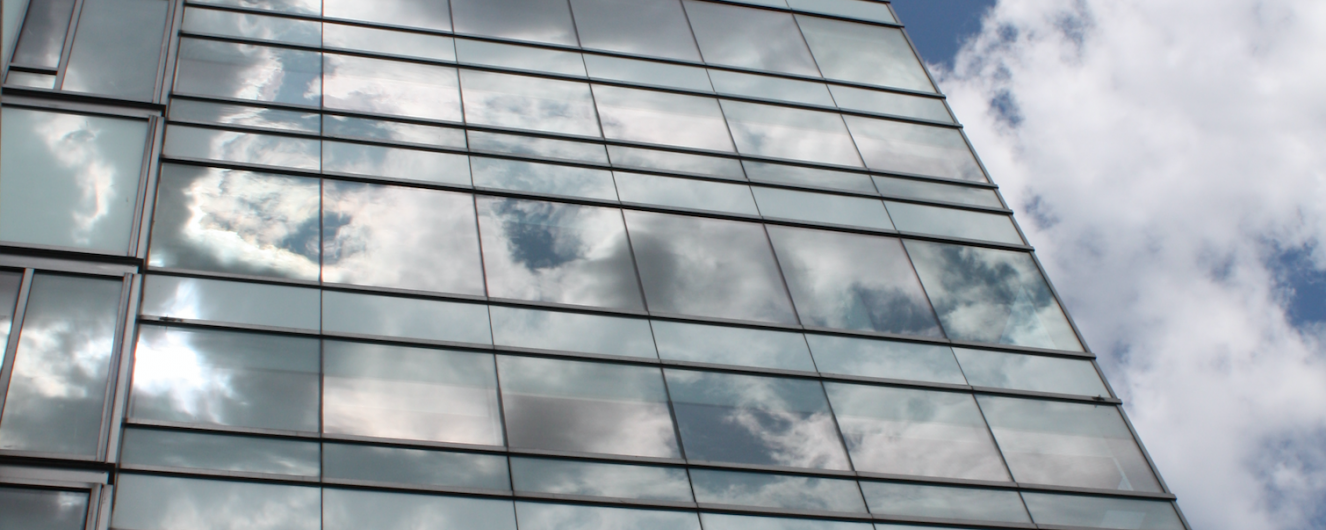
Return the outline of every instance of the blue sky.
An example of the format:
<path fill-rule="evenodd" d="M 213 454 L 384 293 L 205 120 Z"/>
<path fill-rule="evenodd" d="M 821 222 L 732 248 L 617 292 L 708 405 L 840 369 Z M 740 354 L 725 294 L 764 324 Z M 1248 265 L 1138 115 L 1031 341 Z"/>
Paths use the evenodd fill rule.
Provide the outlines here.
<path fill-rule="evenodd" d="M 893 0 L 892 4 L 914 44 L 926 61 L 951 67 L 961 43 L 981 30 L 981 15 L 995 4 L 995 0 Z"/>

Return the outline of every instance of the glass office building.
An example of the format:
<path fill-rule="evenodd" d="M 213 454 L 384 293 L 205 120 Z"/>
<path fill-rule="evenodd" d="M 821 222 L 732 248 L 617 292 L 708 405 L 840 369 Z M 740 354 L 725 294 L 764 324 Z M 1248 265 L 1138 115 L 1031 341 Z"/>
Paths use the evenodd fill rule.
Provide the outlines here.
<path fill-rule="evenodd" d="M 5 0 L 0 162 L 0 529 L 247 530 L 608 530 L 864 530 L 1078 528 L 1185 530 L 1182 516 L 1000 197 L 886 2 L 844 0 Z"/>

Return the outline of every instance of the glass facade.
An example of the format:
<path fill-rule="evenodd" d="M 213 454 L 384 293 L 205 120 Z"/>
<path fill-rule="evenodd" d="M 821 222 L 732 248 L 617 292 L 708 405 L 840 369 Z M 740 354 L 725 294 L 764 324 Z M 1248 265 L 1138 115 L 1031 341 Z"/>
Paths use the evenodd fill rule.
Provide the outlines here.
<path fill-rule="evenodd" d="M 1186 530 L 1187 525 L 1008 210 L 886 1 L 858 0 L 5 0 L 0 119 L 0 529 L 519 529 L 853 530 L 1063 528 Z"/>

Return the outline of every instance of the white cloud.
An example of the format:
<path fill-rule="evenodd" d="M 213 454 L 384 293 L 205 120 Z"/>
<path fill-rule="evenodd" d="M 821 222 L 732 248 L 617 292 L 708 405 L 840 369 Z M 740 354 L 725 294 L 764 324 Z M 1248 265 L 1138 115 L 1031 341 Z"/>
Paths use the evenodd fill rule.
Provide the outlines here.
<path fill-rule="evenodd" d="M 1128 403 L 1130 416 L 1195 529 L 1308 528 L 1326 521 L 1326 360 L 1321 333 L 1295 328 L 1285 316 L 1285 292 L 1269 264 L 1283 249 L 1304 248 L 1326 270 L 1326 4 L 1316 0 L 1001 0 L 986 19 L 981 33 L 960 52 L 953 71 L 939 72 L 940 84 L 1048 270 L 1115 387 Z"/>

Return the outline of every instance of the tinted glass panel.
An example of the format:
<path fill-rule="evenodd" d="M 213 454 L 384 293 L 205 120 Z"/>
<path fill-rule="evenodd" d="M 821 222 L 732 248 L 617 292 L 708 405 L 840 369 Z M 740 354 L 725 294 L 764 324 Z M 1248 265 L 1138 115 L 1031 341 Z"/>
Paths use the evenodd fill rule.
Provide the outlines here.
<path fill-rule="evenodd" d="M 501 159 L 473 157 L 471 162 L 475 187 L 531 192 L 572 197 L 582 197 L 616 202 L 617 197 L 610 171 L 567 166 L 534 163 Z"/>
<path fill-rule="evenodd" d="M 175 92 L 210 96 L 275 102 L 316 107 L 321 104 L 322 74 L 322 61 L 319 53 L 280 48 L 184 38 L 180 40 L 176 70 L 177 76 L 173 88 Z"/>
<path fill-rule="evenodd" d="M 814 371 L 815 366 L 810 357 L 804 338 L 798 333 L 719 326 L 712 326 L 662 321 L 652 321 L 660 358 L 670 360 L 738 365 L 791 370 Z"/>
<path fill-rule="evenodd" d="M 491 306 L 490 310 L 495 344 L 501 346 L 568 351 L 597 354 L 651 358 L 657 358 L 649 323 L 647 320 L 584 314 L 523 309 L 499 306 Z"/>
<path fill-rule="evenodd" d="M 16 10 L 11 11 L 15 6 L 10 3 L 5 4 L 5 17 L 7 23 L 12 15 L 21 19 L 22 29 L 15 46 L 11 63 L 53 69 L 58 67 L 75 3 L 75 0 L 34 0 L 27 3 L 26 16 Z M 6 24 L 5 28 L 6 52 L 11 38 L 9 31 L 13 26 Z"/>
<path fill-rule="evenodd" d="M 322 171 L 329 173 L 342 173 L 410 181 L 417 181 L 468 187 L 471 183 L 467 157 L 463 155 L 339 142 L 322 141 Z"/>
<path fill-rule="evenodd" d="M 1134 499 L 1128 499 L 1035 493 L 1023 493 L 1026 504 L 1038 524 L 1080 527 L 1146 530 L 1184 530 L 1185 526 L 1179 519 L 1171 502 Z"/>
<path fill-rule="evenodd" d="M 881 200 L 846 196 L 788 190 L 755 186 L 752 190 L 762 214 L 766 217 L 836 225 L 861 227 L 879 230 L 890 230 L 894 228 Z"/>
<path fill-rule="evenodd" d="M 5 76 L 4 83 L 8 85 L 44 89 L 54 89 L 57 76 L 18 71 L 11 71 Z"/>
<path fill-rule="evenodd" d="M 671 172 L 709 176 L 734 180 L 745 180 L 741 163 L 736 159 L 687 154 L 674 152 L 616 146 L 607 146 L 613 166 L 653 169 Z"/>
<path fill-rule="evenodd" d="M 515 530 L 516 526 L 511 501 L 505 500 L 352 490 L 327 489 L 323 491 L 324 501 L 322 530 L 358 530 L 368 528 L 384 530 L 414 530 L 425 524 L 437 528 L 475 530 Z"/>
<path fill-rule="evenodd" d="M 241 105 L 222 104 L 176 98 L 169 105 L 169 118 L 174 121 L 199 122 L 312 133 L 317 134 L 320 130 L 320 114 Z"/>
<path fill-rule="evenodd" d="M 761 321 L 795 324 L 796 320 L 763 229 L 758 224 L 716 220 L 634 211 L 626 211 L 626 217 L 650 311 L 730 319 Z"/>
<path fill-rule="evenodd" d="M 541 158 L 547 158 L 589 162 L 605 166 L 608 162 L 607 152 L 602 144 L 558 140 L 506 134 L 492 133 L 469 130 L 467 134 L 470 142 L 470 149 L 474 151 L 484 151 L 525 155 Z"/>
<path fill-rule="evenodd" d="M 855 480 L 816 478 L 800 476 L 723 471 L 693 468 L 690 472 L 697 502 L 716 504 L 741 505 L 802 510 L 846 512 L 865 512 L 866 508 Z"/>
<path fill-rule="evenodd" d="M 468 123 L 549 132 L 554 132 L 586 136 L 601 136 L 595 115 L 594 102 L 587 84 L 582 83 L 464 70 L 461 75 L 464 94 L 465 118 Z"/>
<path fill-rule="evenodd" d="M 181 528 L 204 530 L 225 530 L 241 528 L 256 530 L 320 530 L 320 491 L 317 487 L 294 486 L 123 474 L 117 480 L 115 508 L 111 524 L 114 528 L 141 530 L 175 530 Z"/>
<path fill-rule="evenodd" d="M 819 188 L 834 189 L 874 195 L 876 191 L 868 175 L 863 174 L 767 163 L 747 161 L 741 161 L 751 181 Z"/>
<path fill-rule="evenodd" d="M 589 54 L 584 54 L 583 58 L 590 77 L 594 79 L 602 79 L 706 92 L 712 91 L 709 77 L 704 68 L 668 64 L 650 61 L 628 59 Z"/>
<path fill-rule="evenodd" d="M 471 453 L 462 453 L 335 443 L 323 443 L 323 474 L 325 478 L 387 483 L 398 483 L 422 485 L 468 487 L 493 490 L 510 490 L 509 474 L 506 456 Z"/>
<path fill-rule="evenodd" d="M 353 0 L 323 0 L 322 4 L 323 16 L 330 18 L 338 18 L 369 22 L 376 22 L 389 25 L 413 27 L 444 31 L 451 31 L 451 22 L 449 4 L 447 0 L 423 2 L 411 0 L 380 0 L 369 3 Z"/>
<path fill-rule="evenodd" d="M 688 459 L 753 464 L 832 469 L 849 469 L 849 464 L 819 381 L 737 375 L 667 369 L 666 377 Z"/>
<path fill-rule="evenodd" d="M 11 332 L 17 299 L 22 279 L 22 274 L 17 272 L 0 272 L 0 344 L 7 344 Z"/>
<path fill-rule="evenodd" d="M 980 489 L 862 481 L 861 488 L 873 513 L 894 516 L 982 521 L 994 521 L 1014 523 L 1031 523 L 1016 491 L 1008 490 Z"/>
<path fill-rule="evenodd" d="M 712 3 L 685 0 L 685 7 L 705 62 L 712 64 L 732 66 L 819 77 L 819 73 L 791 14 Z M 759 46 L 752 46 L 751 42 L 759 42 Z"/>
<path fill-rule="evenodd" d="M 322 118 L 322 134 L 329 136 L 339 136 L 349 138 L 360 138 L 445 147 L 465 148 L 465 130 L 446 127 L 437 127 L 426 125 L 340 116 L 324 116 Z"/>
<path fill-rule="evenodd" d="M 986 178 L 958 129 L 946 128 L 851 116 L 843 116 L 864 158 L 867 167 L 876 170 L 982 182 L 986 182 Z"/>
<path fill-rule="evenodd" d="M 27 530 L 84 530 L 88 506 L 88 493 L 45 490 L 33 490 L 8 487 L 0 487 L 0 527 Z"/>
<path fill-rule="evenodd" d="M 491 344 L 487 307 L 483 305 L 330 291 L 324 291 L 322 299 L 323 332 L 408 338 L 432 341 Z"/>
<path fill-rule="evenodd" d="M 320 2 L 316 0 L 202 0 L 196 3 L 204 4 L 223 5 L 273 11 L 317 16 L 320 12 Z"/>
<path fill-rule="evenodd" d="M 687 209 L 717 211 L 758 217 L 759 212 L 756 207 L 748 186 L 689 179 L 675 178 L 620 172 L 614 172 L 618 193 L 623 202 L 656 205 Z"/>
<path fill-rule="evenodd" d="M 738 150 L 743 154 L 801 160 L 848 166 L 862 166 L 855 147 L 839 115 L 836 114 L 724 100 L 722 106 Z"/>
<path fill-rule="evenodd" d="M 880 2 L 855 0 L 787 0 L 789 5 L 792 9 L 871 21 L 889 23 L 896 23 L 896 20 L 886 5 Z"/>
<path fill-rule="evenodd" d="M 385 438 L 490 445 L 501 445 L 503 440 L 496 391 L 496 375 L 492 356 L 487 354 L 333 341 L 326 341 L 324 345 L 322 423 L 324 432 Z"/>
<path fill-rule="evenodd" d="M 448 37 L 376 29 L 328 23 L 324 25 L 322 45 L 327 48 L 336 48 L 376 52 L 386 54 L 451 62 L 456 60 L 456 50 L 452 39 Z M 438 5 L 437 3 L 417 3 L 413 5 L 428 9 Z M 443 12 L 445 12 L 445 3 L 441 3 Z M 380 8 L 383 4 L 371 4 Z"/>
<path fill-rule="evenodd" d="M 578 45 L 573 20 L 566 0 L 452 0 L 452 11 L 456 33 L 481 35 L 574 46 Z"/>
<path fill-rule="evenodd" d="M 675 530 L 700 530 L 699 520 L 694 512 L 650 510 L 588 506 L 547 504 L 526 502 L 517 502 L 516 507 L 521 530 L 600 529 Z"/>
<path fill-rule="evenodd" d="M 839 107 L 845 109 L 951 123 L 955 122 L 942 100 L 838 85 L 829 85 L 829 89 Z"/>
<path fill-rule="evenodd" d="M 949 347 L 937 345 L 811 334 L 807 334 L 806 339 L 813 353 L 816 365 L 821 372 L 845 375 L 965 385 L 965 379 Z"/>
<path fill-rule="evenodd" d="M 130 428 L 125 430 L 122 445 L 121 462 L 125 464 L 176 467 L 317 477 L 320 473 L 320 445 L 314 442 L 200 433 Z"/>
<path fill-rule="evenodd" d="M 875 184 L 883 195 L 910 198 L 924 199 L 996 208 L 1004 208 L 1003 204 L 999 199 L 994 190 L 906 179 L 877 176 L 873 176 Z"/>
<path fill-rule="evenodd" d="M 186 8 L 181 30 L 186 32 L 236 37 L 316 47 L 321 46 L 322 24 L 312 21 L 208 9 Z"/>
<path fill-rule="evenodd" d="M 513 457 L 511 462 L 515 491 L 590 496 L 661 500 L 687 502 L 693 500 L 686 470 L 679 467 L 666 467 L 631 465 Z"/>
<path fill-rule="evenodd" d="M 972 385 L 1035 391 L 1110 397 L 1097 371 L 1089 360 L 1070 359 L 981 350 L 955 348 L 954 352 L 968 380 Z"/>
<path fill-rule="evenodd" d="M 586 77 L 585 65 L 579 53 L 538 48 L 520 45 L 514 45 L 463 39 L 458 39 L 455 45 L 457 57 L 461 63 L 504 67 L 502 68 L 554 73 L 580 77 Z"/>
<path fill-rule="evenodd" d="M 797 21 L 824 76 L 829 78 L 929 92 L 935 91 L 901 29 L 861 24 L 806 16 L 796 16 Z"/>
<path fill-rule="evenodd" d="M 872 526 L 868 523 L 805 519 L 788 519 L 780 518 L 709 513 L 701 513 L 701 519 L 706 530 L 745 530 L 753 528 L 758 528 L 764 530 L 872 530 Z"/>
<path fill-rule="evenodd" d="M 148 276 L 145 281 L 143 298 L 140 308 L 141 314 L 189 319 L 210 320 L 235 323 L 318 330 L 319 326 L 319 293 L 317 289 L 165 276 Z"/>
<path fill-rule="evenodd" d="M 690 61 L 699 61 L 700 57 L 680 3 L 676 0 L 571 0 L 581 46 L 591 49 L 595 48 L 640 55 L 652 55 Z"/>
<path fill-rule="evenodd" d="M 498 361 L 509 446 L 517 448 L 659 457 L 678 457 L 679 453 L 661 376 L 657 368 L 531 358 L 499 356 Z"/>
<path fill-rule="evenodd" d="M 788 101 L 830 107 L 834 107 L 834 101 L 823 83 L 808 82 L 775 77 L 740 73 L 722 70 L 710 69 L 709 75 L 717 92 L 721 94 L 728 94 L 765 99 Z"/>
<path fill-rule="evenodd" d="M 1009 216 L 1004 215 L 889 201 L 885 203 L 892 218 L 900 231 L 930 234 L 961 238 L 991 241 L 1019 245 L 1025 244 Z"/>
<path fill-rule="evenodd" d="M 160 0 L 84 0 L 78 29 L 73 45 L 62 88 L 74 92 L 85 92 L 143 101 L 152 101 L 156 87 L 163 34 L 165 29 L 168 2 Z"/>
<path fill-rule="evenodd" d="M 320 165 L 320 146 L 317 140 L 284 136 L 227 131 L 172 125 L 167 130 L 164 151 L 165 156 L 235 162 L 316 171 Z"/>
<path fill-rule="evenodd" d="M 328 108 L 457 122 L 462 120 L 457 74 L 455 68 L 404 62 L 381 60 L 326 53 L 323 63 L 325 83 L 323 104 Z"/>
<path fill-rule="evenodd" d="M 722 151 L 734 150 L 721 110 L 716 99 L 659 92 L 595 85 L 593 89 L 605 137 L 614 139 Z"/>

